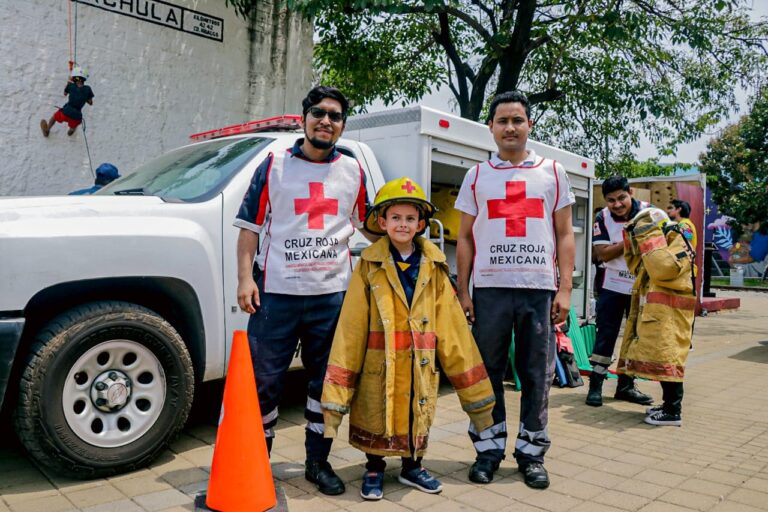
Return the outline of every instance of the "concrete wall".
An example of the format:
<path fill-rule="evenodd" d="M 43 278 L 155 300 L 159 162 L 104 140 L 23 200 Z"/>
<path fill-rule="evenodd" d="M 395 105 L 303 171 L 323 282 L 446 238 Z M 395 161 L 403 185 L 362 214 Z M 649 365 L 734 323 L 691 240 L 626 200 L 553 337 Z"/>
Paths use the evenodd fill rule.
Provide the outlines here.
<path fill-rule="evenodd" d="M 88 83 L 95 92 L 94 106 L 84 106 L 87 140 L 94 168 L 103 162 L 112 162 L 124 175 L 146 159 L 188 142 L 191 133 L 257 118 L 300 111 L 300 101 L 311 83 L 312 23 L 274 7 L 279 0 L 259 0 L 257 11 L 251 20 L 243 20 L 222 0 L 165 0 L 172 5 L 196 10 L 223 19 L 223 38 L 221 42 L 85 4 L 69 4 L 69 0 L 0 0 L 0 100 L 4 106 L 0 132 L 0 195 L 36 195 L 61 194 L 93 184 L 82 126 L 69 138 L 66 125 L 57 124 L 46 140 L 38 125 L 66 101 L 62 93 L 68 74 L 69 47 L 68 8 L 77 13 L 76 60 L 90 72 Z M 122 0 L 124 11 L 145 7 L 146 0 Z M 86 0 L 94 4 L 121 4 L 120 0 Z"/>

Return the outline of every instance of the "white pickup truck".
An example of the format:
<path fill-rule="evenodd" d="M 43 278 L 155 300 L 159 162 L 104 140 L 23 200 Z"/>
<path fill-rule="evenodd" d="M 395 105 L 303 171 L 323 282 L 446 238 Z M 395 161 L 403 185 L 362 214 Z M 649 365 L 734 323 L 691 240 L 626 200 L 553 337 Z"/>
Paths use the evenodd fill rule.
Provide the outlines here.
<path fill-rule="evenodd" d="M 285 116 L 195 135 L 197 142 L 155 158 L 92 196 L 0 198 L 0 407 L 12 408 L 16 431 L 27 450 L 39 463 L 74 477 L 90 478 L 129 471 L 149 463 L 183 427 L 192 403 L 196 383 L 224 377 L 233 330 L 246 328 L 247 316 L 237 307 L 236 244 L 238 230 L 231 225 L 255 169 L 270 151 L 283 151 L 301 134 L 291 129 L 291 118 Z M 366 174 L 370 198 L 387 179 L 407 174 L 422 183 L 457 184 L 468 167 L 488 157 L 493 141 L 483 125 L 421 107 L 392 112 L 393 119 L 374 114 L 350 119 L 338 149 L 359 159 Z M 541 145 L 535 151 L 564 163 L 579 199 L 574 214 L 578 248 L 574 304 L 580 312 L 586 311 L 590 244 L 588 222 L 593 161 Z M 368 244 L 358 232 L 349 244 L 355 250 Z"/>

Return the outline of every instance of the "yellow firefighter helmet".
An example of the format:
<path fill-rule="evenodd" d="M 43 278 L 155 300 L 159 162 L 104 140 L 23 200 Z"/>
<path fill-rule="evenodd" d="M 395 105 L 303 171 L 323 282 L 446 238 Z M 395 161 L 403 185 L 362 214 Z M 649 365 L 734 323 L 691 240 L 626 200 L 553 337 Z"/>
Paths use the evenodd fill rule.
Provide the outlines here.
<path fill-rule="evenodd" d="M 384 211 L 387 206 L 393 203 L 413 203 L 422 211 L 424 219 L 427 223 L 436 210 L 435 206 L 428 201 L 422 188 L 414 181 L 407 177 L 403 177 L 390 181 L 380 188 L 375 197 L 373 206 L 366 216 L 365 225 L 365 230 L 373 234 L 380 235 L 387 234 L 379 227 L 378 218 L 380 212 Z"/>

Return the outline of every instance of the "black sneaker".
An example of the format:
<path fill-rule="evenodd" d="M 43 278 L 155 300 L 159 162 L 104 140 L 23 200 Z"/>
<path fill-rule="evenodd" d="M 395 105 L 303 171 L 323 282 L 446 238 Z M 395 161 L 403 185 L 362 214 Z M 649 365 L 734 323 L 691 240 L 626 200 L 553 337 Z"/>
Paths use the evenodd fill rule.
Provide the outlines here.
<path fill-rule="evenodd" d="M 652 415 L 663 410 L 663 405 L 656 405 L 646 408 L 646 415 Z"/>
<path fill-rule="evenodd" d="M 499 462 L 495 462 L 487 459 L 479 459 L 474 462 L 469 471 L 468 477 L 470 481 L 477 483 L 485 484 L 490 483 L 493 479 L 494 472 L 499 468 Z"/>
<path fill-rule="evenodd" d="M 345 487 L 343 482 L 335 473 L 330 465 L 327 461 L 307 461 L 305 468 L 305 478 L 309 481 L 317 485 L 320 492 L 327 495 L 338 495 L 345 492 Z"/>
<path fill-rule="evenodd" d="M 666 413 L 662 409 L 647 416 L 644 420 L 645 423 L 658 426 L 681 426 L 682 422 L 681 415 L 677 414 L 674 415 Z"/>
<path fill-rule="evenodd" d="M 520 467 L 519 465 L 518 470 L 523 473 L 525 484 L 532 488 L 539 489 L 546 489 L 550 484 L 548 473 L 541 462 L 532 462 Z"/>

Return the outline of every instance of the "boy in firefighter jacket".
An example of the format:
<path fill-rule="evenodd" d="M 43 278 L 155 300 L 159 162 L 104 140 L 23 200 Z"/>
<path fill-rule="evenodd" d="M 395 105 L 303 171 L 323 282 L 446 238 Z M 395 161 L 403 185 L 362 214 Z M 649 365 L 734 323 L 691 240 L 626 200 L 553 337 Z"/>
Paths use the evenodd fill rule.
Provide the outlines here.
<path fill-rule="evenodd" d="M 629 316 L 617 368 L 619 374 L 658 380 L 662 387 L 663 405 L 646 409 L 647 416 L 644 421 L 649 424 L 678 426 L 682 425 L 681 412 L 684 371 L 690 345 L 696 300 L 693 290 L 693 250 L 678 225 L 671 223 L 663 211 L 656 208 L 647 208 L 640 211 L 625 227 L 625 257 L 629 270 L 637 277 L 633 289 Z"/>
<path fill-rule="evenodd" d="M 434 209 L 419 185 L 406 177 L 386 183 L 376 196 L 374 206 L 366 218 L 365 229 L 371 233 L 387 235 L 363 251 L 348 288 L 330 354 L 321 402 L 324 414 L 326 437 L 334 437 L 344 414 L 350 413 L 349 442 L 368 455 L 361 493 L 363 499 L 376 500 L 383 498 L 384 456 L 401 456 L 400 482 L 428 493 L 439 493 L 443 486 L 420 465 L 427 446 L 429 430 L 434 418 L 439 380 L 438 362 L 458 393 L 460 402 L 479 432 L 493 424 L 491 411 L 495 402 L 493 391 L 480 355 L 450 281 L 444 254 L 432 243 L 417 235 L 423 233 Z"/>

